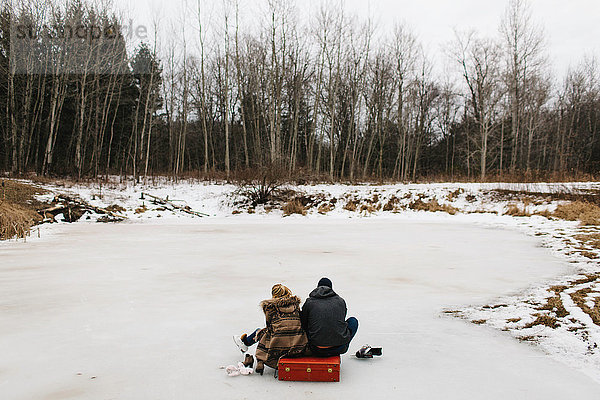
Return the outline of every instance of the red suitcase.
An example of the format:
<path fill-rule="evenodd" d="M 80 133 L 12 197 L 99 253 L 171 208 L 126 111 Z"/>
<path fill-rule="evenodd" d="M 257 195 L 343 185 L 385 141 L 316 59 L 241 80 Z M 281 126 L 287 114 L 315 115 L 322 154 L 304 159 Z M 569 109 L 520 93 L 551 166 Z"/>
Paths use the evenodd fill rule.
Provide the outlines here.
<path fill-rule="evenodd" d="M 280 358 L 278 365 L 278 379 L 284 381 L 304 381 L 327 382 L 339 382 L 340 378 L 340 356 L 335 356 L 324 358 L 311 357 L 293 358 Z"/>

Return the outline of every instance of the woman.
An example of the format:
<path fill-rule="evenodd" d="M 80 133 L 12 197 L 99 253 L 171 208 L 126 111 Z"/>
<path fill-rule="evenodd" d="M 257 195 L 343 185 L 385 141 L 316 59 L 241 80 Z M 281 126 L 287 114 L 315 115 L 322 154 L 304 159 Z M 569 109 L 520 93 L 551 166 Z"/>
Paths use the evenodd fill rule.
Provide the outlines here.
<path fill-rule="evenodd" d="M 307 337 L 301 326 L 300 311 L 300 299 L 296 296 L 285 285 L 277 284 L 272 287 L 272 298 L 261 302 L 260 305 L 265 315 L 266 321 L 266 328 L 256 330 L 250 335 L 244 334 L 238 337 L 234 337 L 234 340 L 243 353 L 247 351 L 248 347 L 258 342 L 255 356 L 257 360 L 256 371 L 262 375 L 265 365 L 276 369 L 279 359 L 284 356 L 298 356 L 302 354 L 307 344 Z"/>

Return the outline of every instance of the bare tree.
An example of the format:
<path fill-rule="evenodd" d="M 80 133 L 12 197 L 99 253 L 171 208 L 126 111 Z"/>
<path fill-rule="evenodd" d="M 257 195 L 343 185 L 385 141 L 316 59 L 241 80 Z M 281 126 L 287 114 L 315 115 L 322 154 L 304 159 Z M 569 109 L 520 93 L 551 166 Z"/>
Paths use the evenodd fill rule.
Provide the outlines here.
<path fill-rule="evenodd" d="M 407 141 L 407 130 L 408 124 L 406 120 L 405 109 L 405 93 L 413 75 L 416 61 L 419 50 L 415 36 L 404 26 L 399 24 L 395 26 L 393 40 L 391 46 L 395 61 L 395 68 L 397 87 L 397 104 L 396 121 L 398 132 L 398 139 L 399 143 L 396 164 L 397 175 L 399 179 L 405 180 L 407 176 L 408 166 Z"/>
<path fill-rule="evenodd" d="M 513 138 L 513 145 L 511 159 L 511 170 L 513 171 L 517 168 L 519 155 L 518 151 L 521 132 L 521 120 L 525 105 L 523 100 L 526 83 L 530 80 L 530 76 L 538 73 L 545 60 L 543 52 L 544 48 L 544 38 L 542 29 L 534 24 L 530 5 L 528 0 L 510 0 L 500 27 L 503 38 L 505 60 L 507 69 L 506 80 L 510 97 L 511 127 Z"/>
<path fill-rule="evenodd" d="M 488 39 L 478 39 L 473 32 L 463 35 L 457 34 L 456 41 L 456 59 L 461 67 L 463 77 L 468 89 L 467 104 L 479 129 L 480 173 L 481 180 L 485 178 L 487 169 L 488 145 L 488 140 L 495 127 L 497 107 L 502 97 L 503 93 L 500 89 L 499 81 L 500 77 L 500 49 L 496 43 Z"/>

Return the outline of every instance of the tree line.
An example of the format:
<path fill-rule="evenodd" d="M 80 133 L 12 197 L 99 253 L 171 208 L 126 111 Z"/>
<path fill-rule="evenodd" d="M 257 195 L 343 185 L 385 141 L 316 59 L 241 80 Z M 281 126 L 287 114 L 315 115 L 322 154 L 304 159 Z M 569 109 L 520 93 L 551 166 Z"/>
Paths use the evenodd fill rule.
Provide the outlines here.
<path fill-rule="evenodd" d="M 225 0 L 217 17 L 207 18 L 201 0 L 193 7 L 194 21 L 173 28 L 135 46 L 123 30 L 124 19 L 113 7 L 80 0 L 53 2 L 21 0 L 3 4 L 0 15 L 0 169 L 17 174 L 68 175 L 80 178 L 120 174 L 139 178 L 155 174 L 208 176 L 214 173 L 229 177 L 236 172 L 278 167 L 290 175 L 307 174 L 335 180 L 393 179 L 406 181 L 432 176 L 480 178 L 509 174 L 513 176 L 543 172 L 567 175 L 597 172 L 600 165 L 600 73 L 595 58 L 586 57 L 560 80 L 550 73 L 545 35 L 535 23 L 527 0 L 509 0 L 495 37 L 484 37 L 474 31 L 460 32 L 443 48 L 445 64 L 438 67 L 411 30 L 399 23 L 391 32 L 380 32 L 369 19 L 346 14 L 344 9 L 325 2 L 306 24 L 294 17 L 298 8 L 292 0 L 270 0 L 255 24 L 243 23 L 238 0 Z"/>

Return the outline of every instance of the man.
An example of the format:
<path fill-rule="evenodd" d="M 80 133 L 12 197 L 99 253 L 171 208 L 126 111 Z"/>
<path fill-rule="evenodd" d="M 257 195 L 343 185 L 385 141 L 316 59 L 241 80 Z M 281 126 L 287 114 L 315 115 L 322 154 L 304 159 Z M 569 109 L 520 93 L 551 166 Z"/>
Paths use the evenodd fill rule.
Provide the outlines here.
<path fill-rule="evenodd" d="M 358 320 L 353 317 L 346 319 L 347 308 L 344 300 L 332 290 L 332 281 L 325 277 L 319 280 L 317 288 L 312 291 L 301 310 L 301 319 L 303 328 L 307 334 L 311 353 L 316 356 L 327 357 L 347 353 L 350 343 L 358 329 Z"/>

